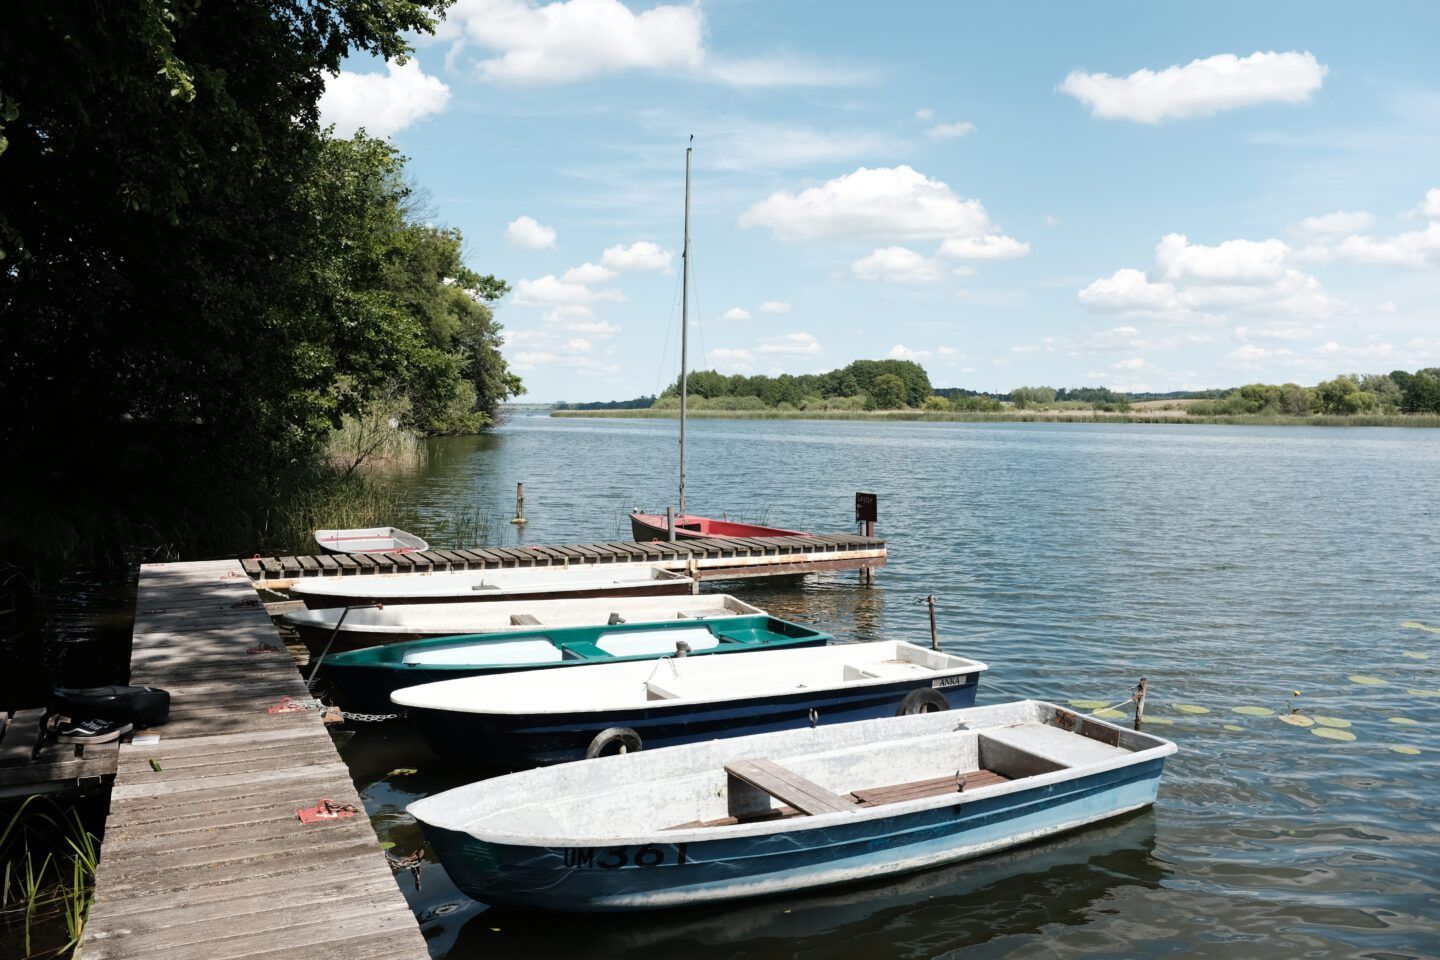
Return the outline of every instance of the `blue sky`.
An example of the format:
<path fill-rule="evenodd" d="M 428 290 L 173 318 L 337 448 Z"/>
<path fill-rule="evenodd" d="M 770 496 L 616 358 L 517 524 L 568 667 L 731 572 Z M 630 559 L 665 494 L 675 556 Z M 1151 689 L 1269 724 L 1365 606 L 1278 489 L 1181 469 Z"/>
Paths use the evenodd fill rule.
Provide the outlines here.
<path fill-rule="evenodd" d="M 653 392 L 676 376 L 684 146 L 694 134 L 692 368 L 795 374 L 831 369 L 857 358 L 907 357 L 924 363 L 936 385 L 1003 391 L 1023 383 L 1163 391 L 1262 381 L 1311 383 L 1338 373 L 1440 365 L 1440 3 L 1230 3 L 874 4 L 819 2 L 622 3 L 618 0 L 458 0 L 435 38 L 421 38 L 407 66 L 355 61 L 330 83 L 321 113 L 344 134 L 358 126 L 395 139 L 439 221 L 463 229 L 471 266 L 506 278 L 515 290 L 498 307 L 510 358 L 536 400 L 620 399 Z"/>

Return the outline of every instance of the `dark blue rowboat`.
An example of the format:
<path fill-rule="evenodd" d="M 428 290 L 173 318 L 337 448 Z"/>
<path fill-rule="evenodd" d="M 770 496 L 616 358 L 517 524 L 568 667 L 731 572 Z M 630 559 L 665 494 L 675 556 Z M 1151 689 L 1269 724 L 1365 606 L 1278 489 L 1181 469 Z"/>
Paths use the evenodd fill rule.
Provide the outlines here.
<path fill-rule="evenodd" d="M 983 663 L 901 642 L 885 641 L 798 650 L 755 652 L 743 657 L 700 658 L 593 665 L 565 671 L 545 671 L 448 681 L 395 691 L 391 701 L 407 711 L 431 749 L 446 759 L 513 769 L 713 739 L 973 705 Z"/>
<path fill-rule="evenodd" d="M 583 912 L 634 910 L 727 901 L 875 879 L 953 863 L 1113 818 L 1153 804 L 1172 743 L 1046 703 L 1025 701 L 940 714 L 884 719 L 710 742 L 526 771 L 457 788 L 409 805 L 453 882 L 481 902 Z"/>

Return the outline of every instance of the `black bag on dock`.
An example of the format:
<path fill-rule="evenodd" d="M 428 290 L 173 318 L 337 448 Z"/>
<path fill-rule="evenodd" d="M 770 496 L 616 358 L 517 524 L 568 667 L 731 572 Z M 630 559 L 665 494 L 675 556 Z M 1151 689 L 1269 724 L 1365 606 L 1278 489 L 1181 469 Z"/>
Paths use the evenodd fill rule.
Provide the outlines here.
<path fill-rule="evenodd" d="M 57 688 L 52 691 L 52 712 L 76 719 L 90 719 L 109 720 L 145 725 L 161 724 L 167 721 L 169 716 L 170 694 L 163 689 L 139 686 L 112 685 L 99 687 L 77 688 Z"/>

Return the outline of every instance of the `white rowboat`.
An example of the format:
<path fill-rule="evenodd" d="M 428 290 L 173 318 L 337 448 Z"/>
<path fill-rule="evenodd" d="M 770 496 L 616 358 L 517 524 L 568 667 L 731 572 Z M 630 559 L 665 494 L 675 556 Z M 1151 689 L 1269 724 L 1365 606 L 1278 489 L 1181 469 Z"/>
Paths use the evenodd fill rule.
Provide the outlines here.
<path fill-rule="evenodd" d="M 312 609 L 374 603 L 393 604 L 444 603 L 529 599 L 662 595 L 690 593 L 692 578 L 647 565 L 619 563 L 568 567 L 554 566 L 427 574 L 331 576 L 302 578 L 293 582 L 289 592 Z"/>
<path fill-rule="evenodd" d="M 320 529 L 315 531 L 314 538 L 323 551 L 329 553 L 405 553 L 429 550 L 428 542 L 418 536 L 393 527 L 373 528 L 335 529 Z"/>

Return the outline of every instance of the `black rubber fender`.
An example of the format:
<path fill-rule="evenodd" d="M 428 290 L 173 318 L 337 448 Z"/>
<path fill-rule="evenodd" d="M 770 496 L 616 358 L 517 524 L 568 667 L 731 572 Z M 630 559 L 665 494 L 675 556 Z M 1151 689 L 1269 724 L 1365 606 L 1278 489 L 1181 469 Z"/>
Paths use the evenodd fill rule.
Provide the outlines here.
<path fill-rule="evenodd" d="M 926 713 L 942 712 L 949 709 L 949 704 L 945 697 L 933 688 L 921 688 L 910 691 L 902 700 L 895 716 L 905 716 Z"/>
<path fill-rule="evenodd" d="M 586 759 L 592 759 L 614 753 L 632 753 L 641 751 L 643 747 L 641 738 L 633 729 L 622 727 L 612 727 L 603 730 L 593 738 L 586 750 Z"/>

